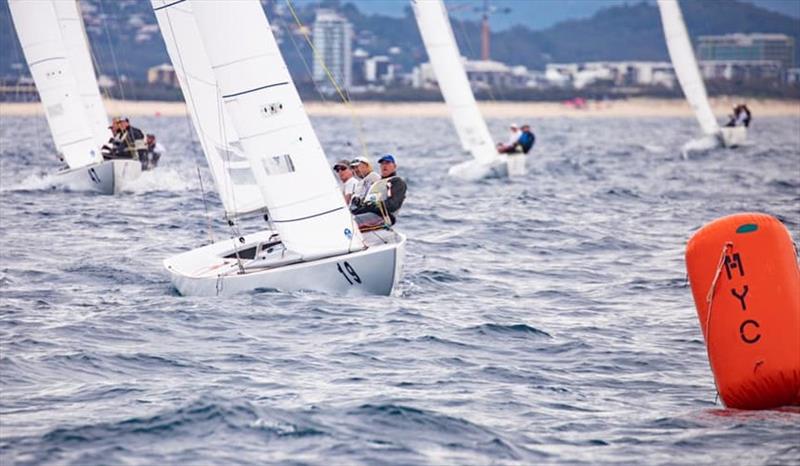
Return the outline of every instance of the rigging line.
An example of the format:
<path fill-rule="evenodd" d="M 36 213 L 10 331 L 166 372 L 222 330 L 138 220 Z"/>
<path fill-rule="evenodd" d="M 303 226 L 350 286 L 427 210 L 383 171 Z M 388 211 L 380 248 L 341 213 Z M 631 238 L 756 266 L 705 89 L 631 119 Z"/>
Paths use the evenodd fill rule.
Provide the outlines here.
<path fill-rule="evenodd" d="M 308 76 L 309 76 L 314 87 L 323 103 L 328 103 L 327 99 L 317 84 L 313 77 L 313 72 L 310 66 L 304 56 L 298 45 L 296 40 L 289 26 L 284 23 L 284 28 L 287 34 L 292 42 L 295 49 L 303 64 Z"/>
<path fill-rule="evenodd" d="M 203 182 L 200 170 L 199 164 L 196 163 L 196 170 L 198 177 L 199 182 L 201 189 L 202 197 L 207 225 L 207 230 L 210 242 L 214 243 L 213 233 L 211 219 L 209 213 Z"/>
<path fill-rule="evenodd" d="M 103 17 L 103 21 L 102 21 L 110 52 L 112 58 L 112 62 L 114 67 L 115 73 L 119 87 L 122 100 L 126 100 L 125 97 L 124 86 L 120 78 L 120 74 L 119 69 L 111 39 L 108 27 L 108 18 L 106 14 L 103 6 L 104 0 L 100 0 L 99 2 L 101 13 Z"/>
<path fill-rule="evenodd" d="M 466 44 L 470 56 L 477 56 L 473 48 L 465 27 L 462 21 L 456 18 L 456 23 L 460 30 L 461 36 Z M 497 100 L 492 90 L 492 86 L 487 84 L 487 90 L 491 103 L 497 103 Z M 502 97 L 502 93 L 498 88 L 498 92 Z M 466 69 L 465 72 L 466 75 Z"/>
<path fill-rule="evenodd" d="M 357 137 L 362 148 L 363 157 L 369 157 L 369 153 L 366 142 L 363 136 L 362 122 L 357 116 L 352 105 L 352 101 L 347 98 L 331 72 L 320 55 L 310 39 L 307 33 L 303 32 L 303 36 L 310 47 L 315 59 L 322 67 L 325 72 L 327 77 L 337 92 L 342 101 L 347 107 L 350 113 L 351 118 L 356 126 Z M 291 0 L 285 0 L 294 19 L 301 31 L 303 31 L 304 27 L 297 14 L 294 8 Z"/>
<path fill-rule="evenodd" d="M 75 0 L 78 13 L 78 17 L 83 34 L 90 56 L 95 74 L 98 77 L 102 75 L 102 71 L 98 60 L 89 40 L 88 32 L 85 26 L 79 0 Z M 108 89 L 100 86 L 98 81 L 98 86 L 102 94 L 107 100 L 111 100 L 112 98 Z"/>

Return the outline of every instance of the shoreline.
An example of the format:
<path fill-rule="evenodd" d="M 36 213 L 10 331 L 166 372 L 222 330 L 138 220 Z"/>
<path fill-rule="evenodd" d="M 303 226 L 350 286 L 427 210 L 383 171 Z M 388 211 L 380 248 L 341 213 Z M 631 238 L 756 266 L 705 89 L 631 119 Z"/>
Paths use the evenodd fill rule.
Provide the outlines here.
<path fill-rule="evenodd" d="M 585 109 L 574 109 L 559 102 L 478 102 L 484 118 L 628 118 L 651 117 L 689 117 L 693 115 L 688 103 L 682 99 L 633 98 L 625 100 L 607 101 L 589 101 Z M 390 102 L 368 101 L 349 104 L 313 102 L 304 105 L 310 116 L 348 117 L 352 116 L 380 118 L 404 117 L 445 118 L 450 116 L 444 102 Z M 737 97 L 717 97 L 710 100 L 714 112 L 718 118 L 724 118 L 738 102 L 746 102 L 756 117 L 800 117 L 800 100 L 752 99 Z M 148 116 L 186 116 L 186 107 L 183 102 L 137 101 L 105 100 L 105 104 L 109 115 Z M 2 102 L 0 106 L 0 117 L 15 116 L 32 116 L 43 115 L 43 108 L 39 102 L 12 103 Z"/>

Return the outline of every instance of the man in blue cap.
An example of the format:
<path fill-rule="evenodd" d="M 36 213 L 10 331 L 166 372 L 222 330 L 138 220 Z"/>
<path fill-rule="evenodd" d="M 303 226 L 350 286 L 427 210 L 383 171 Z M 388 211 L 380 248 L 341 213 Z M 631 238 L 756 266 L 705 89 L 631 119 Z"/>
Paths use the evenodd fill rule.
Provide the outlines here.
<path fill-rule="evenodd" d="M 396 215 L 405 200 L 407 186 L 404 180 L 396 174 L 397 167 L 395 159 L 392 155 L 386 154 L 378 160 L 382 179 L 374 184 L 366 201 L 357 209 L 353 213 L 360 228 L 372 228 L 384 226 L 388 224 L 393 225 L 396 221 Z"/>

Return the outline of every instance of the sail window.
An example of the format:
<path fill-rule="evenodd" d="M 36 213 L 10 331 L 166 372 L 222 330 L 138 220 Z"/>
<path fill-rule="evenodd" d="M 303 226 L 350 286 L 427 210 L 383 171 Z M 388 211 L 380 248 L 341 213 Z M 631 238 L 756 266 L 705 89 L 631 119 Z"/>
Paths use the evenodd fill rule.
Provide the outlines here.
<path fill-rule="evenodd" d="M 262 163 L 267 174 L 270 175 L 277 175 L 295 172 L 295 167 L 290 155 L 286 154 L 280 155 L 262 158 Z"/>

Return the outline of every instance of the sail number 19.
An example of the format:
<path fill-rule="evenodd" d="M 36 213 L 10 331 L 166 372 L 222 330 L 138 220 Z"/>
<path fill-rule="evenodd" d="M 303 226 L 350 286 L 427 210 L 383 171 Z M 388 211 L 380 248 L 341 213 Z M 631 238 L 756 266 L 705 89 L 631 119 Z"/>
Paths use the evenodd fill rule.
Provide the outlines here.
<path fill-rule="evenodd" d="M 347 281 L 351 285 L 355 283 L 361 284 L 362 281 L 357 273 L 351 265 L 346 261 L 342 264 L 344 264 L 344 269 L 341 264 L 337 262 L 337 269 Z"/>

